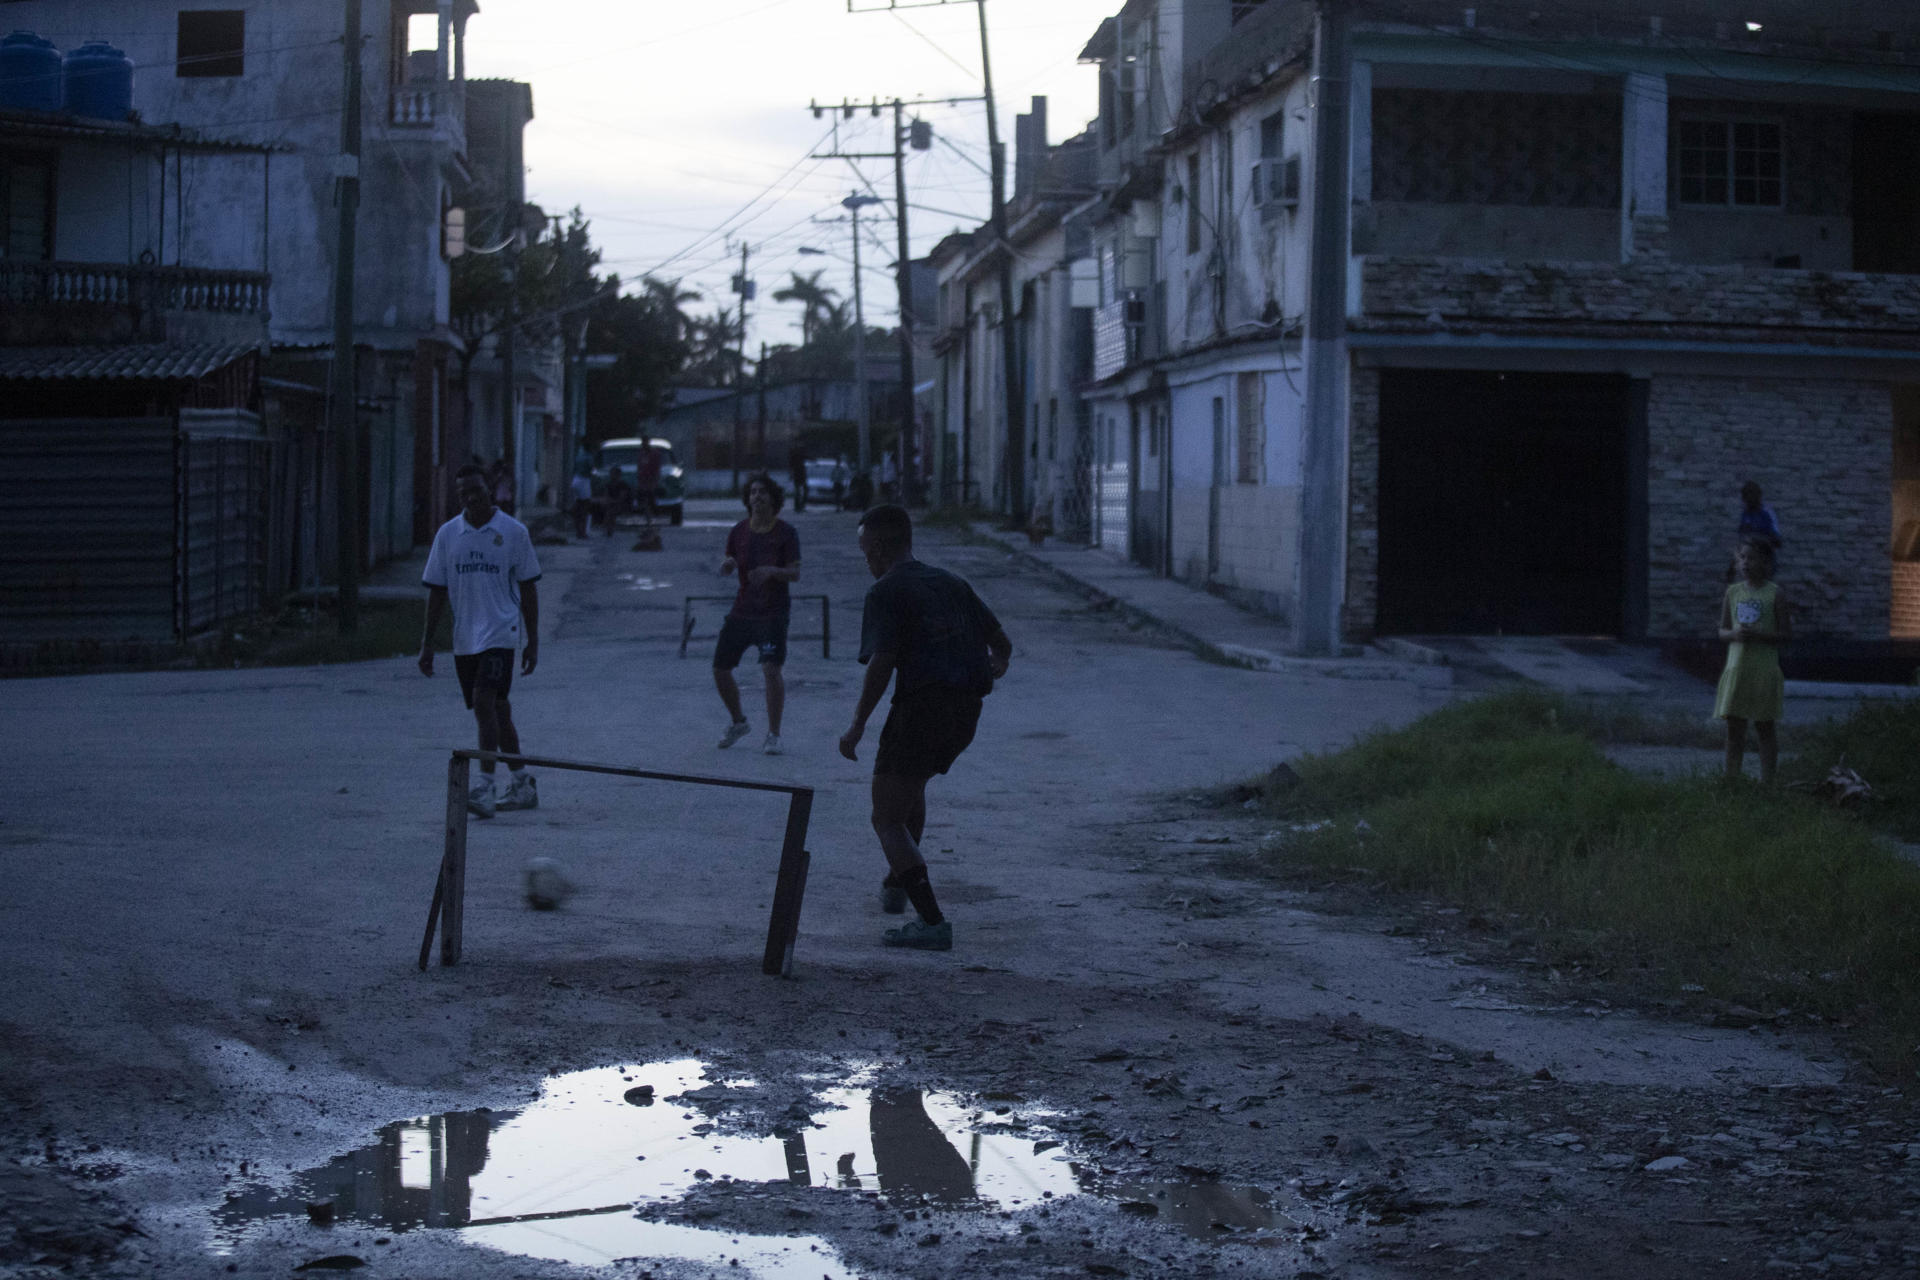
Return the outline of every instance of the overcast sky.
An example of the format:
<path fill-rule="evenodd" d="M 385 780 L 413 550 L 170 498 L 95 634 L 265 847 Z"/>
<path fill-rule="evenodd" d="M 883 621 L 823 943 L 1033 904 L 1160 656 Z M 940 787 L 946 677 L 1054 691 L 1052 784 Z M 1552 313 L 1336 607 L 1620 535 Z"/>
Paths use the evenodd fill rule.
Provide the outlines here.
<path fill-rule="evenodd" d="M 536 117 L 526 134 L 529 197 L 553 214 L 580 205 L 609 268 L 634 281 L 647 273 L 679 278 L 705 295 L 694 311 L 738 303 L 728 284 L 743 237 L 751 245 L 760 298 L 750 308 L 749 346 L 799 341 L 798 307 L 770 299 L 793 271 L 826 270 L 822 281 L 850 295 L 851 228 L 811 221 L 844 216 L 838 202 L 867 181 L 889 202 L 863 211 L 862 263 L 869 323 L 895 323 L 891 160 L 807 160 L 808 153 L 832 149 L 832 118 L 814 119 L 807 103 L 979 96 L 980 56 L 976 6 L 968 0 L 910 10 L 850 13 L 845 0 L 565 0 L 485 0 L 467 28 L 469 77 L 510 77 L 532 84 Z M 1096 112 L 1096 72 L 1077 63 L 1078 52 L 1120 0 L 989 0 L 987 9 L 1001 137 L 1011 151 L 1014 119 L 1036 94 L 1049 98 L 1050 142 L 1078 133 Z M 909 223 L 915 257 L 955 228 L 984 221 L 989 209 L 985 115 L 980 103 L 911 108 L 935 126 L 933 150 L 908 153 Z M 839 125 L 840 150 L 891 152 L 891 111 L 876 121 L 864 110 Z M 884 8 L 887 0 L 853 0 L 855 9 Z M 825 249 L 830 256 L 799 256 L 801 245 Z"/>

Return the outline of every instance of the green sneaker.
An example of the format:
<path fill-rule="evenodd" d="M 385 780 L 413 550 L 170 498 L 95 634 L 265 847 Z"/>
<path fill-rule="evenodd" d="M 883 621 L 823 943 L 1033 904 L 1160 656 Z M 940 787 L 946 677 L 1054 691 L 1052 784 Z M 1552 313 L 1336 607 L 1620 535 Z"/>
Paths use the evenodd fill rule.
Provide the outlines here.
<path fill-rule="evenodd" d="M 916 919 L 895 928 L 886 930 L 883 936 L 883 943 L 888 946 L 927 950 L 946 951 L 952 949 L 952 926 L 950 921 L 944 920 L 933 926 Z"/>

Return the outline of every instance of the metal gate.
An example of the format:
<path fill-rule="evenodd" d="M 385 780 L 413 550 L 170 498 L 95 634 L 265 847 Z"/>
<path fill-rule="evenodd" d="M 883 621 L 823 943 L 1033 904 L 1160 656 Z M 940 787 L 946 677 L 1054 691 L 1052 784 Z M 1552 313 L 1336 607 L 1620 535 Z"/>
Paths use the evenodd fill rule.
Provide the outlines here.
<path fill-rule="evenodd" d="M 190 636 L 260 612 L 263 608 L 266 564 L 266 501 L 269 472 L 269 445 L 261 439 L 181 436 L 177 474 L 179 508 L 177 596 L 180 635 Z"/>

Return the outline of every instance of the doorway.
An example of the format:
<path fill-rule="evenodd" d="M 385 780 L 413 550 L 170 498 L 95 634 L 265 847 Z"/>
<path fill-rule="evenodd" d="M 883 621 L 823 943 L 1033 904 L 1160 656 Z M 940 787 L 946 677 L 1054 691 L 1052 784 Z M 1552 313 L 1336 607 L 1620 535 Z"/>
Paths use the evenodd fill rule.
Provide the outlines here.
<path fill-rule="evenodd" d="M 1616 375 L 1393 369 L 1382 371 L 1380 411 L 1378 631 L 1407 634 L 1623 634 L 1628 605 L 1630 379 Z"/>

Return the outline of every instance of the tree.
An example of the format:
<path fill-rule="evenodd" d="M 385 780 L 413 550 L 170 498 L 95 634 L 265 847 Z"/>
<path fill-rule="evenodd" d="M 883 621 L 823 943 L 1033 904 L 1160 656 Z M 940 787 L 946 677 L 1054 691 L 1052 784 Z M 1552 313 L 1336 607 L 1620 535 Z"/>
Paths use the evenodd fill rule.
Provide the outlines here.
<path fill-rule="evenodd" d="M 608 282 L 617 291 L 598 301 L 590 312 L 586 346 L 589 354 L 614 355 L 612 367 L 593 371 L 587 379 L 587 436 L 592 443 L 636 433 L 637 425 L 671 407 L 673 386 L 688 363 L 693 323 L 682 308 L 701 299 L 700 293 L 680 288 L 679 282 L 645 277 L 636 292 L 621 292 L 617 275 Z"/>
<path fill-rule="evenodd" d="M 745 375 L 744 362 L 739 347 L 741 332 L 738 314 L 723 306 L 707 316 L 696 317 L 689 322 L 690 347 L 684 372 L 688 381 L 715 387 L 740 385 Z"/>
<path fill-rule="evenodd" d="M 794 270 L 790 285 L 774 292 L 772 296 L 776 302 L 799 301 L 802 305 L 802 350 L 809 345 L 820 318 L 832 309 L 838 290 L 820 284 L 821 270 L 806 276 Z"/>

